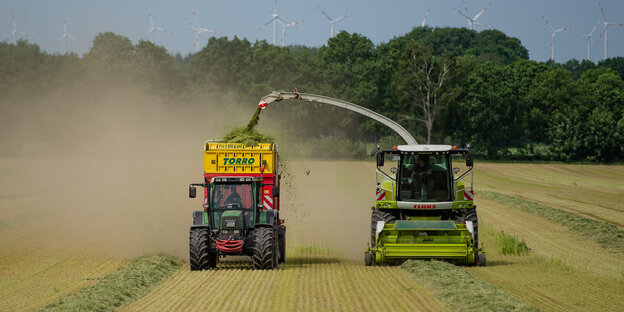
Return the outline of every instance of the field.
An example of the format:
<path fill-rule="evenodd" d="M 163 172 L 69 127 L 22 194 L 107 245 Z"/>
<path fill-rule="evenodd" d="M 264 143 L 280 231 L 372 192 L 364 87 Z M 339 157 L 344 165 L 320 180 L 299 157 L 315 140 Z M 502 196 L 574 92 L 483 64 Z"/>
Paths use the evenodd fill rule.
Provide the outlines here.
<path fill-rule="evenodd" d="M 147 253 L 166 253 L 187 262 L 187 237 L 191 211 L 201 205 L 200 200 L 187 200 L 185 187 L 196 175 L 199 161 L 175 165 L 173 159 L 190 155 L 187 150 L 163 159 L 147 161 L 136 167 L 131 160 L 109 159 L 118 169 L 100 173 L 96 184 L 85 183 L 93 172 L 81 169 L 95 165 L 86 159 L 0 159 L 0 298 L 2 311 L 24 311 L 37 310 L 76 293 L 124 267 L 133 259 Z M 287 161 L 289 176 L 282 193 L 283 213 L 288 228 L 287 263 L 275 271 L 254 271 L 246 258 L 231 258 L 221 263 L 218 270 L 190 273 L 187 263 L 141 298 L 123 303 L 121 311 L 221 310 L 296 311 L 405 311 L 412 310 L 435 311 L 455 310 L 434 286 L 421 282 L 400 266 L 367 267 L 363 266 L 363 253 L 369 233 L 370 207 L 374 198 L 373 161 Z M 603 248 L 590 237 L 584 237 L 567 227 L 497 201 L 481 198 L 476 195 L 481 227 L 481 236 L 487 252 L 488 267 L 452 267 L 522 304 L 517 309 L 611 311 L 620 309 L 624 298 L 624 253 Z M 501 164 L 477 163 L 476 183 L 478 190 L 506 194 L 616 225 L 624 224 L 623 166 Z M 505 255 L 501 252 L 500 231 L 524 241 L 531 251 L 525 255 Z M 142 182 L 155 166 L 161 168 L 158 179 Z M 44 179 L 33 178 L 45 171 Z M 62 183 L 52 183 L 62 177 Z M 482 310 L 496 310 L 486 306 Z"/>

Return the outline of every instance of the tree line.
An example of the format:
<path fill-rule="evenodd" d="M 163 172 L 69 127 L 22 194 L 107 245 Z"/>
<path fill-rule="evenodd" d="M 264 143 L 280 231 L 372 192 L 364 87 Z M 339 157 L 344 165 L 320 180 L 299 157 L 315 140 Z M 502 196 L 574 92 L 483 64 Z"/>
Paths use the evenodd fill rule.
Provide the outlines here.
<path fill-rule="evenodd" d="M 34 92 L 50 92 L 56 88 L 76 82 L 113 85 L 133 84 L 178 103 L 204 97 L 247 106 L 273 90 L 291 90 L 332 96 L 364 106 L 399 122 L 423 143 L 469 144 L 478 156 L 485 159 L 499 159 L 610 162 L 624 160 L 624 58 L 616 57 L 597 63 L 573 60 L 562 64 L 529 60 L 528 50 L 518 40 L 496 30 L 473 31 L 463 28 L 439 28 L 417 27 L 408 33 L 377 45 L 361 34 L 342 32 L 321 47 L 292 46 L 276 47 L 264 41 L 251 42 L 240 38 L 212 37 L 200 52 L 184 56 L 171 54 L 164 48 L 143 39 L 134 45 L 127 37 L 108 32 L 96 35 L 88 53 L 80 57 L 74 54 L 54 55 L 43 52 L 37 45 L 24 41 L 0 44 L 0 106 L 10 106 L 15 98 Z M 310 105 L 275 106 L 275 124 L 288 132 L 288 137 L 317 142 L 336 142 L 352 150 L 360 142 L 372 142 L 387 146 L 401 142 L 390 130 L 375 122 L 355 114 L 324 107 L 322 117 Z"/>

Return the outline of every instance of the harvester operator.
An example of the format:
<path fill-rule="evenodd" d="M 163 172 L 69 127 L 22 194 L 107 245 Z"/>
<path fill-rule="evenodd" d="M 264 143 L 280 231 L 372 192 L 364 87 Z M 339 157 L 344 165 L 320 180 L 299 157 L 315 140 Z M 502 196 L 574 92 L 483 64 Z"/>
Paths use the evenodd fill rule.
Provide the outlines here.
<path fill-rule="evenodd" d="M 423 182 L 426 187 L 427 197 L 428 197 L 432 194 L 435 183 L 434 179 L 430 178 L 432 173 L 432 168 L 427 162 L 424 155 L 419 155 L 411 175 L 414 187 L 414 193 L 419 193 L 422 197 L 422 190 Z"/>

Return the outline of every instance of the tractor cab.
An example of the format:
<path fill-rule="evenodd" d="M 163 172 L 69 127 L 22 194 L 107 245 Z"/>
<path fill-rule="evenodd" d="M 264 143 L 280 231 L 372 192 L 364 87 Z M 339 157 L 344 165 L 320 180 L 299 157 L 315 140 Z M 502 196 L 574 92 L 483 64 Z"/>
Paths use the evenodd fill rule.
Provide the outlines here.
<path fill-rule="evenodd" d="M 207 204 L 204 205 L 205 210 L 208 210 L 213 228 L 228 228 L 232 227 L 241 229 L 254 227 L 256 213 L 258 209 L 257 197 L 260 181 L 260 179 L 246 178 L 214 178 L 213 183 L 209 184 L 208 196 L 206 199 Z M 222 217 L 227 216 L 235 216 L 240 215 L 240 220 L 236 223 L 241 223 L 235 225 L 230 221 L 222 224 Z M 242 179 L 248 181 L 240 181 Z"/>

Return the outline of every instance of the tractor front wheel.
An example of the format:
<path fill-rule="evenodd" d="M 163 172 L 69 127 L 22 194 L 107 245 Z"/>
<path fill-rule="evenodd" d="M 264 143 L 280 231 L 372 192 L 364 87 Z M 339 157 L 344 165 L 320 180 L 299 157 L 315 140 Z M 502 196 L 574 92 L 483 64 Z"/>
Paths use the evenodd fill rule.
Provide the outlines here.
<path fill-rule="evenodd" d="M 254 234 L 253 263 L 255 269 L 267 270 L 268 269 L 274 269 L 278 267 L 277 255 L 278 249 L 276 245 L 277 241 L 277 234 L 275 229 L 268 227 L 259 227 L 254 229 Z"/>
<path fill-rule="evenodd" d="M 211 242 L 209 230 L 208 228 L 191 228 L 189 236 L 189 262 L 191 271 L 204 270 L 216 267 L 218 258 L 218 255 L 214 249 Z"/>

